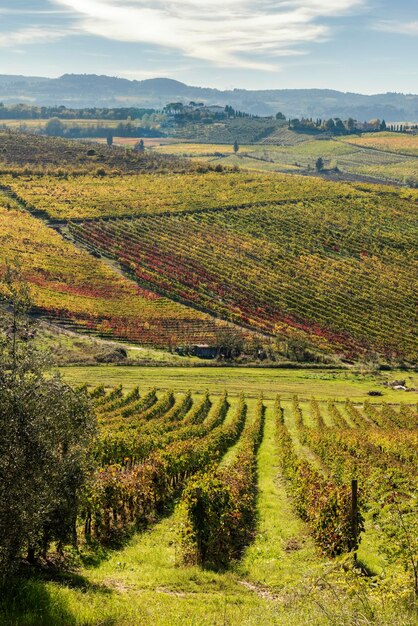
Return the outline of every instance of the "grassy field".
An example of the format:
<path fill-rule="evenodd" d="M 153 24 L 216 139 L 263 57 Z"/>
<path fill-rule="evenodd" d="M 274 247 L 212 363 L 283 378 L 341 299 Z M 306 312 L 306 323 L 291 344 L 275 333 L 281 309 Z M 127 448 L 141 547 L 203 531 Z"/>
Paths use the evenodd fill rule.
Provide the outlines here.
<path fill-rule="evenodd" d="M 127 391 L 139 385 L 141 390 L 156 387 L 162 390 L 172 389 L 178 392 L 184 392 L 190 389 L 194 393 L 208 389 L 211 394 L 221 394 L 225 388 L 231 394 L 236 395 L 242 392 L 251 397 L 256 397 L 262 392 L 265 398 L 274 399 L 278 393 L 284 398 L 290 398 L 296 393 L 302 398 L 308 399 L 312 396 L 322 399 L 338 399 L 342 401 L 348 397 L 356 401 L 368 400 L 368 390 L 381 390 L 384 397 L 371 400 L 394 402 L 417 403 L 418 393 L 407 393 L 384 388 L 381 383 L 387 380 L 406 379 L 408 386 L 418 386 L 418 374 L 410 372 L 387 372 L 377 376 L 366 374 L 359 374 L 343 370 L 279 369 L 222 367 L 174 367 L 143 367 L 99 366 L 97 367 L 79 367 L 59 368 L 65 380 L 74 385 L 85 384 L 96 386 L 102 384 L 109 388 L 122 384 Z"/>
<path fill-rule="evenodd" d="M 61 122 L 66 128 L 71 127 L 89 128 L 98 126 L 108 128 L 110 129 L 115 128 L 122 122 L 126 122 L 126 120 L 84 119 L 62 119 Z M 30 130 L 43 131 L 48 123 L 48 119 L 6 119 L 4 120 L 0 120 L 0 126 L 7 128 L 23 130 L 30 129 Z"/>
<path fill-rule="evenodd" d="M 220 164 L 239 167 L 252 170 L 308 173 L 314 171 L 316 160 L 321 157 L 326 168 L 339 168 L 341 172 L 351 175 L 365 176 L 383 181 L 392 182 L 418 181 L 418 137 L 401 135 L 394 133 L 376 133 L 333 139 L 298 134 L 288 130 L 285 136 L 278 135 L 273 142 L 273 138 L 258 145 L 242 145 L 237 155 L 233 154 L 232 145 L 180 143 L 169 146 L 156 146 L 151 149 L 166 154 L 186 156 L 193 159 L 200 159 L 213 164 Z"/>
<path fill-rule="evenodd" d="M 143 138 L 142 140 L 146 148 L 150 148 L 164 146 L 166 147 L 177 143 L 181 143 L 181 140 L 173 138 L 163 137 L 165 138 Z M 121 137 L 113 136 L 113 145 L 133 147 L 141 140 L 136 137 Z M 103 144 L 107 144 L 107 138 L 92 138 L 91 140 L 96 143 Z M 171 154 L 168 151 L 167 154 Z"/>
<path fill-rule="evenodd" d="M 235 153 L 233 144 L 206 144 L 189 142 L 191 143 L 176 142 L 165 146 L 163 142 L 156 151 L 165 154 L 180 154 L 183 156 L 216 156 L 217 152 L 219 157 L 224 154 L 230 155 Z M 257 146 L 246 145 L 242 145 L 238 148 L 243 151 L 249 151 L 255 148 Z"/>
<path fill-rule="evenodd" d="M 201 364 L 200 358 L 194 357 L 182 357 L 167 350 L 160 350 L 149 347 L 114 341 L 107 341 L 96 336 L 84 335 L 80 333 L 67 330 L 57 325 L 41 322 L 36 333 L 36 344 L 39 349 L 49 352 L 53 357 L 54 363 L 58 366 L 75 365 L 93 365 L 103 363 L 122 363 L 127 365 L 144 364 L 169 365 Z"/>

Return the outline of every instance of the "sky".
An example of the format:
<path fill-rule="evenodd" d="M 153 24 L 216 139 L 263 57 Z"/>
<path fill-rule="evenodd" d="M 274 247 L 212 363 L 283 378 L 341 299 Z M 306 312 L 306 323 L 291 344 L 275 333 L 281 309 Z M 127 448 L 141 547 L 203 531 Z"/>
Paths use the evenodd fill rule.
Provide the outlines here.
<path fill-rule="evenodd" d="M 328 88 L 361 93 L 401 92 L 418 94 L 418 0 L 267 0 L 0 0 L 0 74 L 58 77 L 65 73 L 94 73 L 140 80 L 157 77 L 169 77 L 192 85 L 232 89 Z"/>

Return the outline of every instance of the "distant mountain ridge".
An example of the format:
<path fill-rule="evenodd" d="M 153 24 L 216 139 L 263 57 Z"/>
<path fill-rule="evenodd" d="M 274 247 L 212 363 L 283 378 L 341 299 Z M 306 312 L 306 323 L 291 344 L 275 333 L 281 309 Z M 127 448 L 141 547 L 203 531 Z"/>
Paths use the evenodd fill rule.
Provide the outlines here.
<path fill-rule="evenodd" d="M 361 121 L 376 118 L 384 119 L 389 122 L 418 122 L 418 95 L 411 94 L 391 93 L 367 95 L 324 89 L 295 89 L 247 90 L 243 89 L 223 90 L 189 86 L 176 80 L 165 78 L 158 78 L 139 81 L 102 75 L 66 74 L 59 78 L 31 77 L 12 75 L 0 75 L 0 100 L 6 104 L 22 102 L 42 106 L 62 105 L 79 108 L 86 107 L 112 107 L 135 106 L 159 109 L 171 101 L 187 102 L 191 100 L 201 101 L 207 104 L 231 105 L 235 108 L 249 113 L 261 115 L 272 115 L 279 111 L 290 117 L 338 117 L 345 118 L 352 117 Z"/>

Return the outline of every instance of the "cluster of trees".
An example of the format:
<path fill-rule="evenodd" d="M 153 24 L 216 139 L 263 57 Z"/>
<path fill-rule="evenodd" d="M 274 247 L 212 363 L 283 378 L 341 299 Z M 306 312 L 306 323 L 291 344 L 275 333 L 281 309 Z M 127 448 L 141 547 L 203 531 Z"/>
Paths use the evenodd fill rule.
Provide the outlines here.
<path fill-rule="evenodd" d="M 355 133 L 362 130 L 373 131 L 383 131 L 387 129 L 385 120 L 372 120 L 366 123 L 360 123 L 351 117 L 344 121 L 337 117 L 325 120 L 318 118 L 315 120 L 312 118 L 300 118 L 289 119 L 288 128 L 301 132 L 316 133 L 329 133 L 335 135 L 343 135 Z"/>
<path fill-rule="evenodd" d="M 163 113 L 173 119 L 178 124 L 183 124 L 192 122 L 211 123 L 215 121 L 219 121 L 238 118 L 259 118 L 257 116 L 236 110 L 230 105 L 224 107 L 220 106 L 210 106 L 192 101 L 188 105 L 181 102 L 172 102 L 167 104 L 163 109 Z"/>
<path fill-rule="evenodd" d="M 278 335 L 274 338 L 260 337 L 256 335 L 251 335 L 229 328 L 222 328 L 216 334 L 215 341 L 211 347 L 212 353 L 205 358 L 215 358 L 222 361 L 252 362 L 256 361 L 273 363 L 285 359 L 295 362 L 306 363 L 327 363 L 331 361 L 327 356 L 315 349 L 313 345 L 304 339 L 296 336 L 290 337 Z M 181 346 L 174 351 L 181 356 L 196 356 L 194 346 Z"/>
<path fill-rule="evenodd" d="M 120 122 L 113 127 L 106 126 L 98 124 L 94 125 L 70 125 L 55 117 L 50 119 L 44 126 L 43 131 L 49 136 L 71 138 L 90 138 L 94 137 L 101 138 L 106 138 L 111 134 L 112 136 L 136 138 L 145 137 L 161 137 L 165 134 L 159 130 L 159 123 L 154 121 L 139 125 L 132 119 L 128 117 L 127 121 Z"/>
<path fill-rule="evenodd" d="M 398 132 L 403 133 L 408 132 L 412 130 L 417 130 L 418 126 L 417 125 L 401 124 L 392 124 L 387 127 L 387 131 L 388 130 L 392 132 Z"/>
<path fill-rule="evenodd" d="M 73 390 L 57 376 L 45 375 L 46 362 L 32 346 L 34 331 L 27 316 L 31 305 L 28 288 L 17 269 L 8 266 L 0 288 L 5 300 L 0 319 L 0 584 L 25 552 L 31 563 L 39 553 L 45 555 L 52 541 L 60 551 L 65 544 L 76 541 L 76 524 L 81 490 L 89 472 L 88 449 L 95 432 L 94 422 L 85 390 Z"/>
<path fill-rule="evenodd" d="M 261 117 L 235 109 L 231 106 L 208 106 L 201 102 L 191 101 L 188 105 L 178 101 L 169 103 L 161 110 L 134 108 L 100 108 L 96 107 L 79 109 L 68 108 L 64 106 L 38 107 L 24 104 L 10 105 L 0 104 L 0 121 L 4 119 L 4 128 L 7 128 L 6 120 L 21 120 L 20 130 L 28 132 L 45 134 L 52 137 L 61 137 L 73 139 L 94 138 L 107 138 L 111 131 L 113 136 L 134 138 L 147 137 L 162 137 L 167 135 L 174 126 L 179 130 L 187 128 L 189 124 L 212 125 L 217 122 L 245 124 L 244 119 L 251 123 L 253 119 L 263 125 L 258 136 L 250 139 L 257 140 L 274 131 L 278 122 L 283 123 L 286 119 L 285 115 L 279 112 L 275 117 Z M 39 120 L 39 125 L 34 124 L 33 120 Z M 271 121 L 269 125 L 264 125 Z"/>

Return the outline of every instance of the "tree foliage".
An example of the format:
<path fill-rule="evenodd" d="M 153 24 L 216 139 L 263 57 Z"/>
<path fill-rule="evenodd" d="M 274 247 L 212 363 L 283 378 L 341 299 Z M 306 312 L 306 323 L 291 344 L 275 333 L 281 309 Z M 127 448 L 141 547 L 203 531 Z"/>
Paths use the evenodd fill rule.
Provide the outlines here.
<path fill-rule="evenodd" d="M 57 541 L 59 546 L 75 538 L 75 527 L 79 492 L 85 478 L 87 467 L 87 450 L 94 432 L 94 424 L 85 390 L 71 390 L 57 375 L 49 376 L 45 373 L 47 362 L 31 344 L 35 332 L 27 316 L 30 305 L 29 291 L 17 268 L 8 267 L 1 283 L 2 296 L 6 298 L 5 310 L 0 318 L 0 571 L 2 579 L 26 547 L 31 560 L 39 550 L 45 551 L 51 541 Z"/>
<path fill-rule="evenodd" d="M 47 135 L 52 136 L 61 136 L 64 134 L 65 126 L 58 118 L 52 118 L 46 123 L 45 127 L 45 131 Z"/>

